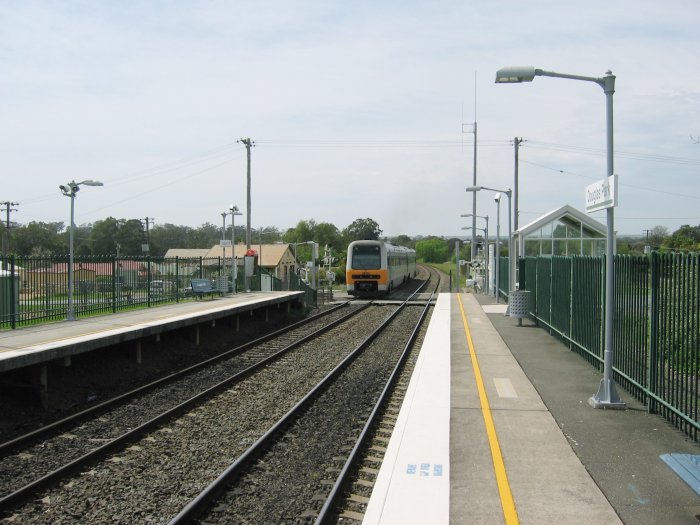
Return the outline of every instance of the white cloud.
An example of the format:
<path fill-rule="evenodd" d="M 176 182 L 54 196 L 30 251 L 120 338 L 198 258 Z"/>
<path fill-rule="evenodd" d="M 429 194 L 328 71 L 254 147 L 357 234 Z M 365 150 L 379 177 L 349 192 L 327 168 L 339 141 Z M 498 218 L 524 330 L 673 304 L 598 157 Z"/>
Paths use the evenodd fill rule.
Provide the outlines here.
<path fill-rule="evenodd" d="M 624 182 L 681 194 L 677 196 L 624 187 L 616 225 L 621 232 L 638 233 L 659 223 L 674 229 L 684 223 L 698 223 L 696 183 L 697 163 L 653 162 L 649 155 L 700 160 L 700 149 L 687 135 L 698 135 L 699 71 L 692 67 L 699 39 L 695 26 L 700 7 L 692 0 L 660 4 L 647 0 L 630 6 L 600 1 L 577 5 L 539 1 L 525 3 L 401 2 L 211 2 L 200 4 L 161 2 L 28 2 L 0 7 L 3 30 L 0 36 L 0 121 L 0 155 L 3 159 L 3 179 L 16 181 L 0 197 L 22 203 L 16 220 L 63 220 L 67 210 L 56 186 L 71 179 L 101 178 L 107 185 L 81 195 L 76 220 L 89 223 L 108 215 L 125 218 L 155 216 L 158 221 L 194 225 L 218 221 L 219 211 L 232 202 L 245 206 L 245 154 L 235 140 L 246 135 L 259 142 L 253 153 L 253 223 L 288 227 L 307 217 L 344 227 L 357 217 L 373 217 L 387 234 L 460 234 L 460 215 L 469 203 L 464 189 L 472 179 L 471 135 L 461 133 L 461 122 L 474 120 L 475 71 L 479 130 L 478 181 L 496 187 L 512 187 L 513 151 L 507 141 L 518 135 L 530 140 L 521 151 L 521 190 L 521 209 L 541 213 L 567 202 L 581 208 L 583 186 L 605 173 L 604 96 L 595 84 L 544 78 L 522 85 L 494 85 L 493 76 L 500 66 L 526 64 L 563 72 L 601 77 L 610 68 L 617 76 L 615 103 L 615 144 L 617 151 L 641 153 L 638 159 L 617 155 L 616 168 Z M 228 145 L 222 152 L 187 164 L 180 161 Z M 546 143 L 592 149 L 596 152 L 548 147 Z M 173 163 L 178 169 L 155 173 L 153 167 Z M 482 207 L 495 214 L 490 196 Z"/>

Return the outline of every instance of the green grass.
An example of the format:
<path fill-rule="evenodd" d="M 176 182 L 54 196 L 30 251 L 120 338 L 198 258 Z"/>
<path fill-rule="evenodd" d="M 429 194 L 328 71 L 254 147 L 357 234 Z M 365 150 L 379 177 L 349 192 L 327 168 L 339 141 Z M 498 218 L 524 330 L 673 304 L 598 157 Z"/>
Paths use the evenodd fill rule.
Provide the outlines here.
<path fill-rule="evenodd" d="M 453 281 L 456 276 L 456 262 L 434 263 L 426 263 L 419 261 L 420 263 L 437 269 L 450 276 L 451 274 Z M 468 270 L 466 267 L 460 267 L 460 288 L 464 288 L 466 285 L 466 274 Z"/>

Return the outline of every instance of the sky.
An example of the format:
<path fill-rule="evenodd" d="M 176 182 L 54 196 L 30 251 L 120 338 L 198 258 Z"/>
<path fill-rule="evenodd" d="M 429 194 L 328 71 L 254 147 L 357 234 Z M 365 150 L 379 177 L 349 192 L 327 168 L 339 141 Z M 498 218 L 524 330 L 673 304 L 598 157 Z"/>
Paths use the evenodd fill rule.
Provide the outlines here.
<path fill-rule="evenodd" d="M 617 233 L 639 235 L 659 225 L 672 232 L 683 224 L 700 225 L 700 68 L 698 64 L 700 4 L 697 0 L 590 0 L 586 2 L 516 1 L 256 1 L 62 1 L 0 0 L 0 202 L 14 202 L 11 221 L 70 222 L 70 204 L 58 185 L 90 179 L 104 182 L 104 187 L 82 187 L 75 200 L 75 222 L 79 225 L 106 219 L 154 219 L 156 225 L 222 224 L 221 213 L 234 204 L 244 213 L 235 224 L 246 223 L 246 151 L 239 139 L 251 138 L 251 227 L 288 229 L 304 219 L 331 223 L 342 229 L 360 217 L 376 220 L 385 235 L 462 236 L 471 220 L 459 215 L 473 212 L 471 195 L 465 191 L 474 179 L 474 125 L 476 121 L 476 184 L 503 190 L 514 187 L 514 137 L 524 138 L 519 153 L 519 225 L 566 204 L 584 210 L 584 188 L 606 177 L 605 95 L 596 83 L 544 77 L 522 84 L 494 84 L 496 70 L 506 66 L 529 66 L 564 73 L 602 78 L 609 69 L 616 77 L 614 101 L 614 170 L 619 176 L 619 206 L 614 210 Z M 496 222 L 494 192 L 479 193 L 476 213 Z M 502 229 L 507 227 L 507 206 L 501 205 Z M 605 211 L 590 216 L 605 223 Z"/>

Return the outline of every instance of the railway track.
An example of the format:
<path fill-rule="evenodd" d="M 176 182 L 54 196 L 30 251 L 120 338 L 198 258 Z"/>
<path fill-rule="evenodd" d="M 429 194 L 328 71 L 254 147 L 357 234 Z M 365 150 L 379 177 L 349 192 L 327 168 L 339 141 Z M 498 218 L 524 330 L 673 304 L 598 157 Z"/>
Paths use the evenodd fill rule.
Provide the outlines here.
<path fill-rule="evenodd" d="M 34 493 L 43 487 L 146 432 L 154 425 L 215 394 L 236 379 L 357 314 L 368 305 L 349 305 L 345 303 L 333 309 L 235 348 L 164 378 L 155 381 L 52 424 L 1 444 L 0 451 L 0 510 Z"/>
<path fill-rule="evenodd" d="M 0 446 L 1 493 L 0 510 L 7 523 L 73 523 L 77 516 L 88 516 L 91 523 L 129 522 L 134 523 L 165 522 L 180 513 L 199 490 L 237 459 L 270 428 L 275 418 L 287 412 L 311 385 L 346 360 L 349 368 L 348 348 L 379 336 L 366 337 L 367 332 L 386 321 L 391 306 L 370 306 L 366 305 L 342 305 L 323 321 L 315 317 L 311 323 L 325 324 L 310 336 L 291 335 L 299 326 L 295 325 L 289 334 L 252 342 L 190 369 L 181 376 L 168 378 L 118 398 L 113 405 L 103 404 L 90 411 L 50 426 L 46 433 L 35 432 Z M 345 406 L 346 394 L 338 393 L 331 405 Z M 186 397 L 193 384 L 198 385 L 197 395 Z M 277 355 L 266 364 L 257 364 L 270 355 Z M 375 362 L 366 369 L 365 376 L 379 365 Z M 356 315 L 351 322 L 340 313 Z M 332 326 L 326 326 L 333 316 L 338 316 Z M 302 512 L 317 512 L 312 506 Z M 396 342 L 395 333 L 387 340 Z M 296 339 L 282 342 L 281 337 Z"/>
<path fill-rule="evenodd" d="M 432 302 L 428 301 L 423 309 L 399 308 L 308 394 L 171 521 L 170 525 L 195 522 L 211 524 L 231 522 L 232 515 L 237 521 L 249 523 L 271 523 L 313 521 L 324 523 L 337 519 L 339 501 L 343 500 L 343 491 L 357 468 L 357 463 L 369 438 L 407 358 L 411 355 L 419 330 Z"/>

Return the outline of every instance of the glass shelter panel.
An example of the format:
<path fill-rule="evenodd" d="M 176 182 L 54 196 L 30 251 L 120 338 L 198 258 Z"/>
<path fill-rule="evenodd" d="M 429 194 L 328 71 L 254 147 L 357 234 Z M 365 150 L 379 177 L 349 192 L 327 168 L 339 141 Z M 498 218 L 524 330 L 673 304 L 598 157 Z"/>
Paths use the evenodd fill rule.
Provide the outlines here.
<path fill-rule="evenodd" d="M 539 255 L 548 256 L 563 256 L 584 255 L 597 256 L 605 253 L 605 235 L 573 215 L 568 214 L 557 219 L 553 220 L 526 234 L 523 240 L 524 250 L 524 256 L 535 256 Z"/>

